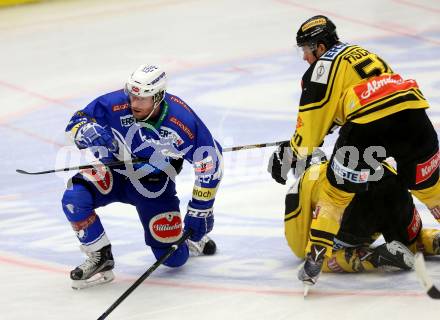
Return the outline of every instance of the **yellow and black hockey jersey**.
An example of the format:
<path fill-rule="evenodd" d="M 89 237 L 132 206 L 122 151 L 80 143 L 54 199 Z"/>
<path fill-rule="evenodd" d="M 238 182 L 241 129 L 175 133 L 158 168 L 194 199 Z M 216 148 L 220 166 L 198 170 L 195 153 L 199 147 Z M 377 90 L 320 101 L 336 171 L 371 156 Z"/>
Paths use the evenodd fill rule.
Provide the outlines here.
<path fill-rule="evenodd" d="M 319 220 L 319 213 L 316 209 L 320 191 L 325 181 L 328 162 L 311 165 L 289 190 L 286 196 L 286 203 L 284 223 L 285 229 L 285 237 L 289 246 L 296 256 L 300 258 L 304 258 L 309 240 L 318 243 L 332 247 L 333 245 L 333 234 L 330 239 L 328 234 L 322 229 Z M 359 200 L 356 208 L 360 210 L 357 214 L 364 215 L 364 210 L 370 211 L 372 207 L 377 215 L 383 214 L 383 210 L 387 210 L 388 206 L 384 205 L 379 201 L 378 206 L 370 206 L 368 203 L 362 204 L 364 200 Z M 387 197 L 383 196 L 384 188 L 388 188 L 394 184 L 386 184 L 383 181 L 379 183 L 385 187 L 370 190 L 372 196 L 367 198 L 376 197 L 381 199 Z M 400 192 L 401 188 L 396 188 L 396 197 L 392 189 L 387 193 L 390 198 L 397 197 L 400 202 L 408 201 L 409 197 Z M 397 174 L 393 167 L 384 161 L 383 164 L 385 171 L 384 175 L 393 176 Z M 314 219 L 319 223 L 312 230 L 311 226 Z M 343 231 L 351 233 L 356 231 L 347 228 Z M 402 216 L 408 214 L 402 210 Z M 374 221 L 370 222 L 374 227 Z M 382 210 L 380 206 L 384 206 Z M 412 212 L 411 208 L 408 212 Z"/>
<path fill-rule="evenodd" d="M 358 46 L 339 43 L 331 48 L 309 67 L 302 79 L 302 91 L 295 133 L 291 140 L 291 146 L 296 155 L 303 157 L 310 155 L 316 147 L 320 146 L 330 129 L 335 125 L 341 126 L 349 121 L 357 123 L 368 123 L 405 109 L 428 108 L 428 103 L 423 96 L 414 80 L 403 80 L 399 75 L 395 74 L 385 61 L 378 56 Z"/>

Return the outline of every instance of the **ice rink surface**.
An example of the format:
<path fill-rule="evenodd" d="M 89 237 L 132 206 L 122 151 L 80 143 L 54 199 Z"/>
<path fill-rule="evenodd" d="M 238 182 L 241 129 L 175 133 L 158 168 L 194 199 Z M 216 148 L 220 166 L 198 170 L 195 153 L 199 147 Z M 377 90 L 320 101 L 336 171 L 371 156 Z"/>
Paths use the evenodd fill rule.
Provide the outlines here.
<path fill-rule="evenodd" d="M 61 1 L 3 9 L 0 13 L 0 164 L 0 319 L 96 319 L 156 260 L 144 244 L 142 229 L 134 209 L 124 205 L 112 205 L 98 210 L 114 249 L 116 280 L 110 284 L 77 292 L 70 288 L 69 270 L 83 261 L 76 238 L 61 209 L 60 200 L 68 175 L 23 176 L 16 173 L 14 169 L 42 170 L 85 161 L 72 154 L 70 164 L 64 160 L 69 151 L 62 131 L 73 112 L 83 107 L 96 96 L 121 88 L 128 74 L 142 63 L 159 63 L 168 71 L 170 82 L 168 91 L 182 98 L 195 109 L 224 147 L 245 144 L 286 140 L 293 133 L 300 90 L 300 79 L 307 66 L 294 47 L 296 30 L 304 20 L 316 14 L 325 14 L 333 20 L 343 41 L 358 44 L 379 54 L 398 72 L 407 77 L 416 79 L 433 108 L 428 111 L 437 129 L 440 125 L 440 2 L 423 0 L 321 1 L 269 0 L 169 0 L 145 1 Z M 284 197 L 288 187 L 276 184 L 266 172 L 267 161 L 273 148 L 225 153 L 225 176 L 217 196 L 215 208 L 216 224 L 212 234 L 219 247 L 217 256 L 190 259 L 184 267 L 174 270 L 161 266 L 111 314 L 108 319 L 178 319 L 183 320 L 230 319 L 431 319 L 439 316 L 440 302 L 431 300 L 423 293 L 413 273 L 323 274 L 306 301 L 302 296 L 302 286 L 295 277 L 300 261 L 292 255 L 283 237 Z M 189 167 L 178 178 L 178 190 L 183 211 L 191 195 L 192 177 Z M 426 262 L 431 276 L 440 286 L 440 258 Z M 436 227 L 436 223 L 426 210 L 418 204 L 425 226 Z M 324 144 L 330 148 L 335 138 L 330 136 Z"/>

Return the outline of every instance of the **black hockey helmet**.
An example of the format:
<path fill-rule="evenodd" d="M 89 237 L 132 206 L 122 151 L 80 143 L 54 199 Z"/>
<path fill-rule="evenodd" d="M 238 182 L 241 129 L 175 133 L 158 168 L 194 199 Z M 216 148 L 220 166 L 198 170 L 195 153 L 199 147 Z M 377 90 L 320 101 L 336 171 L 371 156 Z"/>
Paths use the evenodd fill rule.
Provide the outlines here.
<path fill-rule="evenodd" d="M 334 23 L 329 19 L 325 16 L 321 15 L 317 15 L 312 17 L 303 23 L 300 27 L 297 33 L 296 40 L 299 47 L 306 45 L 313 47 L 317 46 L 319 43 L 323 43 L 328 49 L 338 42 L 339 39 L 336 32 L 336 27 Z"/>

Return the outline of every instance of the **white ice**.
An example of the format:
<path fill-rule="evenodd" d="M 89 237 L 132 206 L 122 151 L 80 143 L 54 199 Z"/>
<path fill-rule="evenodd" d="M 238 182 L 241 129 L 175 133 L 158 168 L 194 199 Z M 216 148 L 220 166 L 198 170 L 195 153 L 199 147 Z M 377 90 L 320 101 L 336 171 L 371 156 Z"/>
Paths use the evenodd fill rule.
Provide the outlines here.
<path fill-rule="evenodd" d="M 143 243 L 142 229 L 133 207 L 113 204 L 98 211 L 114 247 L 116 279 L 113 283 L 83 291 L 72 291 L 68 271 L 83 260 L 77 241 L 61 210 L 60 201 L 67 175 L 26 176 L 15 174 L 15 168 L 34 170 L 62 167 L 67 163 L 62 158 L 67 152 L 63 129 L 72 113 L 100 94 L 121 88 L 128 74 L 142 63 L 158 63 L 167 69 L 170 78 L 169 91 L 181 97 L 196 110 L 223 146 L 268 142 L 288 139 L 294 130 L 301 77 L 307 66 L 294 47 L 297 28 L 306 19 L 316 14 L 325 14 L 335 22 L 343 41 L 359 44 L 378 53 L 400 73 L 416 79 L 432 106 L 429 113 L 437 129 L 440 121 L 440 2 L 433 0 L 310 1 L 288 0 L 153 0 L 148 1 L 80 0 L 76 1 L 52 1 L 0 10 L 0 161 L 0 319 L 97 319 L 155 260 Z M 190 320 L 227 319 L 427 319 L 438 317 L 440 302 L 430 300 L 420 288 L 413 272 L 350 275 L 324 274 L 307 298 L 303 299 L 302 286 L 296 279 L 296 269 L 300 262 L 288 249 L 283 236 L 284 197 L 287 187 L 276 184 L 266 172 L 267 160 L 273 148 L 225 154 L 225 175 L 215 205 L 216 224 L 212 236 L 220 247 L 217 256 L 193 258 L 184 267 L 174 270 L 161 266 L 110 315 L 108 319 L 186 319 Z M 179 178 L 178 189 L 183 211 L 190 196 L 192 178 L 188 167 Z M 440 285 L 439 259 L 432 259 L 426 264 L 433 279 Z M 426 227 L 438 226 L 423 206 L 418 205 Z M 335 137 L 330 137 L 325 143 L 330 149 Z"/>

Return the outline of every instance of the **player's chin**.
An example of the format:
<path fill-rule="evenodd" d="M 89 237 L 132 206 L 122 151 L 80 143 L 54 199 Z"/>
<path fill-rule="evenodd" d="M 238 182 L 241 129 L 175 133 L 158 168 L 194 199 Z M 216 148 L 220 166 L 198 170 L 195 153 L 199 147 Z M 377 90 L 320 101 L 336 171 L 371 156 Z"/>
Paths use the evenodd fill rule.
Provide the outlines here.
<path fill-rule="evenodd" d="M 144 112 L 143 112 L 132 110 L 133 117 L 137 120 L 141 120 L 145 118 L 146 118 L 147 114 L 146 116 Z"/>

